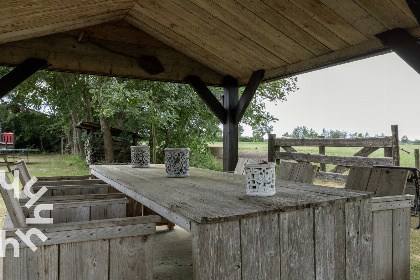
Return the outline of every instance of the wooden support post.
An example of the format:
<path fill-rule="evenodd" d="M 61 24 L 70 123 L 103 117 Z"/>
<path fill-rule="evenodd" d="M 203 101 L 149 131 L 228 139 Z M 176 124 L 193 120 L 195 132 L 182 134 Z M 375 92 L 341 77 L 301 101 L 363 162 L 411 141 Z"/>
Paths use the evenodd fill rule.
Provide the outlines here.
<path fill-rule="evenodd" d="M 400 161 L 399 146 L 398 129 L 398 125 L 393 125 L 391 126 L 392 134 L 392 151 L 393 165 L 398 166 L 400 166 Z"/>
<path fill-rule="evenodd" d="M 264 70 L 258 70 L 253 73 L 239 101 L 238 100 L 239 90 L 237 80 L 230 76 L 226 76 L 223 81 L 224 91 L 224 95 L 223 106 L 206 86 L 200 78 L 195 76 L 190 76 L 185 79 L 210 109 L 223 125 L 223 171 L 234 171 L 238 160 L 238 125 L 242 118 L 258 87 L 264 76 Z"/>
<path fill-rule="evenodd" d="M 415 161 L 415 167 L 419 169 L 420 167 L 420 160 L 419 149 L 415 149 L 414 151 Z"/>
<path fill-rule="evenodd" d="M 29 58 L 22 63 L 0 79 L 0 99 L 28 78 L 37 71 L 46 66 L 47 66 L 47 61 L 41 59 Z"/>
<path fill-rule="evenodd" d="M 268 141 L 268 162 L 275 162 L 275 157 L 274 159 L 275 153 L 275 142 L 276 134 L 269 134 Z"/>
<path fill-rule="evenodd" d="M 223 171 L 234 171 L 238 160 L 238 125 L 235 118 L 236 114 L 236 108 L 238 101 L 238 96 L 239 90 L 236 79 L 230 76 L 226 76 L 223 81 L 224 91 L 223 105 L 227 113 L 227 120 L 223 127 Z"/>
<path fill-rule="evenodd" d="M 376 36 L 381 40 L 383 44 L 389 47 L 408 64 L 418 73 L 420 74 L 420 46 L 417 42 L 417 39 L 412 37 L 408 32 L 402 29 L 397 28 L 377 35 Z"/>
<path fill-rule="evenodd" d="M 325 146 L 319 146 L 319 154 L 324 155 L 325 155 Z M 320 163 L 320 171 L 321 171 L 325 172 L 326 170 L 326 164 L 324 163 Z M 324 138 L 324 136 L 320 136 L 319 138 Z"/>

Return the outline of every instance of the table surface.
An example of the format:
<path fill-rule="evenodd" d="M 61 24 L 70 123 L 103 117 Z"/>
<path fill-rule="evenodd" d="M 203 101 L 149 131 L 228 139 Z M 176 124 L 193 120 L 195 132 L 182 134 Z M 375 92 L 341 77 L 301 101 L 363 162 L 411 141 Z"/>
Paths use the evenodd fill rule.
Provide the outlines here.
<path fill-rule="evenodd" d="M 91 173 L 131 197 L 189 231 L 189 222 L 195 222 L 200 224 L 234 220 L 269 213 L 289 211 L 300 209 L 363 199 L 372 196 L 368 193 L 338 188 L 334 188 L 280 180 L 276 180 L 276 195 L 269 197 L 253 197 L 246 195 L 245 184 L 245 176 L 235 174 L 195 168 L 190 168 L 190 176 L 186 178 L 166 178 L 164 165 L 153 165 L 149 168 L 133 168 L 129 165 L 91 165 Z M 182 221 L 173 221 L 170 217 L 176 217 Z"/>

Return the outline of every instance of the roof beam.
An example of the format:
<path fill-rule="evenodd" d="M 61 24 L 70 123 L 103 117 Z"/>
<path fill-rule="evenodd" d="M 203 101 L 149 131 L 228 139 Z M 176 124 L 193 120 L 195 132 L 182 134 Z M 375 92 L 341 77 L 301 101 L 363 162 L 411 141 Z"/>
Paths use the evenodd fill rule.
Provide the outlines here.
<path fill-rule="evenodd" d="M 248 83 L 247 84 L 245 89 L 237 105 L 236 104 L 235 120 L 236 124 L 239 124 L 249 105 L 256 92 L 257 89 L 264 77 L 265 70 L 258 70 L 253 73 Z"/>
<path fill-rule="evenodd" d="M 418 73 L 420 74 L 420 46 L 416 38 L 413 38 L 407 31 L 398 28 L 376 35 L 382 42 L 385 45 L 389 47 L 408 64 Z"/>
<path fill-rule="evenodd" d="M 10 72 L 4 76 L 0 80 L 0 98 L 4 97 L 7 93 L 11 91 L 24 81 L 36 72 L 47 65 L 47 61 L 42 59 L 28 58 L 22 63 L 16 67 Z"/>
<path fill-rule="evenodd" d="M 407 3 L 409 7 L 416 19 L 419 24 L 420 24 L 420 1 L 418 0 L 406 0 Z"/>
<path fill-rule="evenodd" d="M 227 122 L 227 111 L 219 101 L 213 94 L 199 77 L 195 76 L 190 76 L 185 79 L 210 109 L 219 120 L 224 124 Z"/>

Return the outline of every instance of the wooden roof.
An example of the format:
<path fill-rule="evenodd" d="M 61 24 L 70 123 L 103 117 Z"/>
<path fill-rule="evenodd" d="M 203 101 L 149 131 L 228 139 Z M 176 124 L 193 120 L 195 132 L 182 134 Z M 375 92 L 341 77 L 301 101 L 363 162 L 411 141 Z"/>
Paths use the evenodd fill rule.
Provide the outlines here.
<path fill-rule="evenodd" d="M 254 71 L 265 69 L 264 81 L 271 80 L 383 52 L 388 50 L 375 35 L 397 28 L 402 28 L 415 38 L 420 38 L 420 28 L 415 16 L 405 0 L 222 0 L 61 0 L 3 0 L 0 21 L 0 64 L 13 66 L 20 64 L 29 57 L 48 60 L 48 69 L 55 70 L 178 82 L 185 82 L 185 78 L 191 75 L 199 76 L 207 85 L 221 85 L 224 76 L 229 75 L 237 79 L 240 85 L 246 84 Z M 416 1 L 408 0 L 414 10 Z"/>

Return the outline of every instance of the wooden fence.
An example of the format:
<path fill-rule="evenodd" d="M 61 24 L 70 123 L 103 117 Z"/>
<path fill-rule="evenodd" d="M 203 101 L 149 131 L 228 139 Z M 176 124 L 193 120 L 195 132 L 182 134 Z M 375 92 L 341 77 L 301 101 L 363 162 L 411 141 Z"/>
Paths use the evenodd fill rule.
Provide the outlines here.
<path fill-rule="evenodd" d="M 298 161 L 320 163 L 320 171 L 317 175 L 317 178 L 329 180 L 345 180 L 346 175 L 342 175 L 352 166 L 394 165 L 400 166 L 398 127 L 397 125 L 391 125 L 392 136 L 380 137 L 358 138 L 339 138 L 335 139 L 315 138 L 276 138 L 276 134 L 270 134 L 268 142 L 268 160 L 274 162 L 278 163 L 282 160 L 293 160 Z M 325 155 L 325 147 L 361 147 L 363 148 L 352 156 Z M 315 146 L 319 147 L 319 154 L 300 153 L 296 151 L 292 146 Z M 384 148 L 384 157 L 367 157 L 380 148 Z M 337 166 L 327 172 L 326 168 L 326 164 L 332 164 Z"/>

